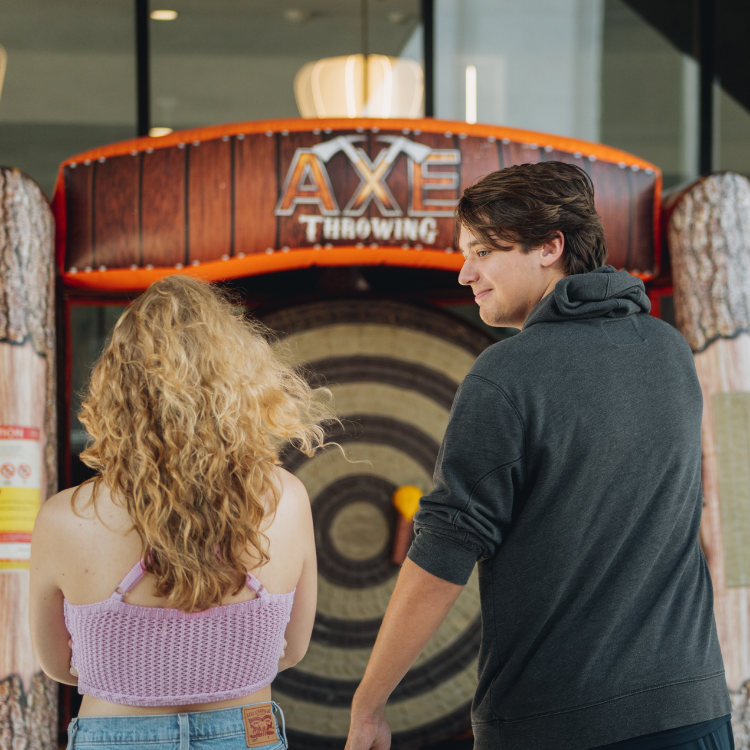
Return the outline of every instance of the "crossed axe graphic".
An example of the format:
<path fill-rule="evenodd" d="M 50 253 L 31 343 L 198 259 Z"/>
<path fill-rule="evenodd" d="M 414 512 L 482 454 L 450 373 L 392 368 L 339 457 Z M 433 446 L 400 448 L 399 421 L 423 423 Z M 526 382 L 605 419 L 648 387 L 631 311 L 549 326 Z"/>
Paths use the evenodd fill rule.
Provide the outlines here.
<path fill-rule="evenodd" d="M 401 212 L 385 181 L 400 153 L 405 153 L 415 162 L 422 163 L 432 151 L 430 147 L 410 140 L 402 136 L 380 136 L 377 141 L 391 143 L 388 148 L 381 150 L 373 163 L 362 149 L 354 146 L 354 142 L 365 140 L 366 136 L 336 136 L 338 137 L 312 146 L 311 151 L 326 164 L 335 154 L 343 151 L 350 160 L 361 181 L 360 185 L 345 208 L 344 213 L 350 215 L 361 215 L 374 198 L 383 216 L 400 216 Z"/>

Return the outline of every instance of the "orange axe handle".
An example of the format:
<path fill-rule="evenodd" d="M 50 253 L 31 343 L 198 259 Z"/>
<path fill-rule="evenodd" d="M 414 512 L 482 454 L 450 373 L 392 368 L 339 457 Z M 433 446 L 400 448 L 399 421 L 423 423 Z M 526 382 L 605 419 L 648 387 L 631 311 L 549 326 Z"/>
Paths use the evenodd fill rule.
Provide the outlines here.
<path fill-rule="evenodd" d="M 393 496 L 392 501 L 398 512 L 398 519 L 395 532 L 391 559 L 396 565 L 401 565 L 405 560 L 412 541 L 413 531 L 413 517 L 417 512 L 422 494 L 420 489 L 412 485 L 405 485 L 396 490 Z"/>
<path fill-rule="evenodd" d="M 400 565 L 404 562 L 411 544 L 413 532 L 413 521 L 408 520 L 399 514 L 395 533 L 391 559 L 395 564 Z"/>

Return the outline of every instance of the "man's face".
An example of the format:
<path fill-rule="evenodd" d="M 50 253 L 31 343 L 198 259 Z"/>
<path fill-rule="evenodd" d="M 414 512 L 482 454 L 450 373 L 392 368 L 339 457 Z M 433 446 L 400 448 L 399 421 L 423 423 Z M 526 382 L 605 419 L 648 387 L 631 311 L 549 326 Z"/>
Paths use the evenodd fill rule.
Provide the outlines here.
<path fill-rule="evenodd" d="M 503 250 L 482 244 L 481 240 L 462 227 L 458 247 L 466 259 L 459 275 L 459 283 L 471 287 L 478 305 L 481 318 L 487 325 L 520 328 L 531 310 L 547 292 L 549 275 L 541 259 L 542 249 L 533 249 L 527 253 L 523 252 L 520 243 L 506 244 Z"/>

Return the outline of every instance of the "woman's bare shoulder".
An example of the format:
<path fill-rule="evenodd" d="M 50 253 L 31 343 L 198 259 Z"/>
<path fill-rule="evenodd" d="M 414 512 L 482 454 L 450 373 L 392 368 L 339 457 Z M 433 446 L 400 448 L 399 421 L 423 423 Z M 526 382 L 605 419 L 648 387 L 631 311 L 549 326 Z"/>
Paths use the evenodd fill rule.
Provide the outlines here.
<path fill-rule="evenodd" d="M 77 509 L 84 509 L 82 515 L 86 516 L 87 505 L 92 493 L 92 483 L 88 483 L 78 487 L 74 487 L 63 490 L 52 496 L 43 503 L 37 516 L 36 527 L 51 525 L 57 527 L 61 524 L 67 525 L 73 522 L 78 516 L 73 507 L 73 498 L 77 491 L 76 504 Z"/>
<path fill-rule="evenodd" d="M 89 547 L 86 529 L 91 524 L 86 519 L 88 508 L 80 516 L 74 511 L 73 498 L 77 488 L 73 487 L 62 491 L 48 498 L 42 505 L 36 517 L 32 540 L 32 558 L 39 569 L 46 570 L 56 577 L 60 567 L 65 565 L 79 551 Z M 84 504 L 91 494 L 90 485 L 83 485 L 76 499 L 76 506 Z"/>
<path fill-rule="evenodd" d="M 119 526 L 119 522 L 112 525 L 111 521 L 119 521 L 110 510 L 111 504 L 108 491 L 101 486 L 97 487 L 92 481 L 79 486 L 63 490 L 49 498 L 42 505 L 35 522 L 35 536 L 38 538 L 43 536 L 52 535 L 74 548 L 87 540 L 93 532 L 99 531 L 105 524 L 99 511 L 103 510 L 110 523 L 106 525 Z M 95 492 L 96 503 L 91 502 Z"/>
<path fill-rule="evenodd" d="M 310 501 L 307 491 L 304 485 L 298 478 L 288 471 L 280 467 L 276 467 L 276 476 L 279 486 L 279 502 L 272 522 L 281 521 L 283 526 L 288 528 L 290 524 L 302 523 L 306 525 L 306 519 L 311 516 Z"/>
<path fill-rule="evenodd" d="M 276 467 L 277 476 L 281 484 L 282 493 L 281 497 L 293 503 L 298 503 L 303 502 L 309 504 L 309 497 L 306 489 L 303 483 L 293 474 L 287 470 L 281 467 Z"/>

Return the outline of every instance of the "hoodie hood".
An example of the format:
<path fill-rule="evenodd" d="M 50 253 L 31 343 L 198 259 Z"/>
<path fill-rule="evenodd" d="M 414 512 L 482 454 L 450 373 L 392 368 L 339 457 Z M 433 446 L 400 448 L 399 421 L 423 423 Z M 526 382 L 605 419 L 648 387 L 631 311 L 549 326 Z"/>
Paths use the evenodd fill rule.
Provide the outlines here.
<path fill-rule="evenodd" d="M 618 272 L 614 267 L 606 265 L 587 273 L 568 276 L 558 282 L 555 286 L 553 292 L 544 297 L 532 310 L 524 324 L 523 329 L 540 322 L 561 322 L 579 319 L 589 319 L 601 317 L 618 318 L 640 313 L 649 313 L 651 308 L 643 282 L 625 271 Z"/>

